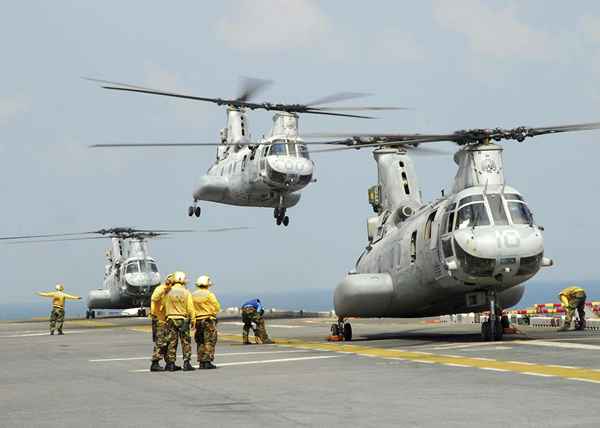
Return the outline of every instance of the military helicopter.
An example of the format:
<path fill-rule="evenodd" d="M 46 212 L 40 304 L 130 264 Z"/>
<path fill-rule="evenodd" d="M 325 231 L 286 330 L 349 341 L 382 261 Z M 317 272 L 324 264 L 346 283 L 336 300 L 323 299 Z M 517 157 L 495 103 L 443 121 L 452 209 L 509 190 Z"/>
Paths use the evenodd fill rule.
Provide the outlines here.
<path fill-rule="evenodd" d="M 537 128 L 521 127 L 510 129 L 479 129 L 463 130 L 448 134 L 375 134 L 339 135 L 348 138 L 319 142 L 333 147 L 323 151 L 375 148 L 373 155 L 378 168 L 378 184 L 368 189 L 369 202 L 375 213 L 367 222 L 368 244 L 351 271 L 334 290 L 334 304 L 338 322 L 332 325 L 332 333 L 351 341 L 352 329 L 347 317 L 426 317 L 460 313 L 489 311 L 489 318 L 481 325 L 481 334 L 484 341 L 501 340 L 508 320 L 501 317 L 501 310 L 517 304 L 524 293 L 524 282 L 533 277 L 541 268 L 554 265 L 552 259 L 544 256 L 542 227 L 536 224 L 523 195 L 505 182 L 502 147 L 494 143 L 506 140 L 523 141 L 527 138 L 549 134 L 600 129 L 600 122 Z M 422 201 L 414 166 L 407 151 L 421 143 L 454 142 L 461 148 L 453 155 L 458 168 L 451 193 L 429 203 Z"/>
<path fill-rule="evenodd" d="M 346 92 L 333 94 L 305 104 L 257 103 L 248 101 L 259 91 L 271 82 L 259 79 L 245 79 L 240 95 L 234 99 L 207 98 L 116 82 L 90 78 L 84 79 L 102 83 L 104 89 L 166 96 L 213 103 L 226 106 L 227 126 L 221 130 L 219 143 L 149 143 L 96 144 L 91 147 L 170 147 L 217 146 L 216 161 L 200 179 L 198 187 L 193 193 L 193 203 L 188 209 L 188 216 L 200 217 L 201 211 L 198 201 L 210 201 L 229 205 L 273 208 L 276 224 L 288 226 L 290 220 L 286 210 L 296 205 L 301 197 L 300 191 L 313 181 L 314 163 L 310 158 L 307 148 L 298 135 L 299 114 L 313 114 L 370 119 L 370 116 L 340 113 L 345 110 L 401 110 L 401 107 L 324 107 L 320 105 L 364 96 L 369 94 Z M 274 112 L 272 129 L 268 135 L 257 142 L 251 142 L 246 111 L 258 109 Z"/>
<path fill-rule="evenodd" d="M 95 318 L 95 309 L 121 309 L 138 308 L 137 316 L 146 317 L 146 309 L 149 305 L 151 295 L 155 287 L 161 283 L 161 277 L 155 259 L 149 255 L 148 244 L 149 239 L 165 238 L 174 233 L 217 232 L 222 232 L 247 229 L 246 227 L 236 227 L 199 230 L 159 230 L 137 229 L 126 227 L 111 228 L 79 233 L 65 233 L 0 237 L 0 241 L 7 241 L 11 243 L 45 243 L 49 242 L 91 240 L 111 238 L 111 245 L 106 252 L 107 260 L 104 269 L 103 288 L 90 291 L 87 300 L 87 306 L 86 319 Z"/>

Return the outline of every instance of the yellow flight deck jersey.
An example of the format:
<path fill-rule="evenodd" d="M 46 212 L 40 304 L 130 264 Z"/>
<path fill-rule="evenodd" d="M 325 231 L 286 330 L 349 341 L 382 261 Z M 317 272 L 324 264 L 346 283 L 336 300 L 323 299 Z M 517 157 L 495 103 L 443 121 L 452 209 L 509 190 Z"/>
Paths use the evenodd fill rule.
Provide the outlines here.
<path fill-rule="evenodd" d="M 152 316 L 156 317 L 158 321 L 166 321 L 166 314 L 165 307 L 163 301 L 165 294 L 168 289 L 165 284 L 161 284 L 156 287 L 152 294 L 151 299 L 151 303 L 150 312 Z"/>
<path fill-rule="evenodd" d="M 220 312 L 221 308 L 220 304 L 215 295 L 215 294 L 206 289 L 201 288 L 194 292 L 192 295 L 194 306 L 196 319 L 215 318 L 218 312 Z"/>
<path fill-rule="evenodd" d="M 167 319 L 178 319 L 189 318 L 193 320 L 195 315 L 194 306 L 191 294 L 185 287 L 180 284 L 175 284 L 168 293 L 165 294 L 163 298 L 163 304 L 165 308 Z"/>
<path fill-rule="evenodd" d="M 568 305 L 568 301 L 573 298 L 575 297 L 579 297 L 585 295 L 585 290 L 579 287 L 569 287 L 564 289 L 560 292 L 559 297 L 561 301 L 563 304 Z"/>
<path fill-rule="evenodd" d="M 65 300 L 77 300 L 81 299 L 81 297 L 73 295 L 68 294 L 61 291 L 55 291 L 51 292 L 37 292 L 38 295 L 45 297 L 52 297 L 52 306 L 57 308 L 64 309 L 64 304 Z"/>

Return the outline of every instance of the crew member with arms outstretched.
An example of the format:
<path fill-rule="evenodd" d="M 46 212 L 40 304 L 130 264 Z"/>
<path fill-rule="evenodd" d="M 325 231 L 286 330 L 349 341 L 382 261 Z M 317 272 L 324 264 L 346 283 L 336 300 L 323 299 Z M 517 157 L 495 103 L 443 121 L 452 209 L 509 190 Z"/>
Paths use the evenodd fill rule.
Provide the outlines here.
<path fill-rule="evenodd" d="M 248 337 L 250 328 L 252 328 L 256 337 L 258 337 L 263 344 L 269 344 L 274 343 L 268 336 L 263 316 L 264 314 L 264 309 L 259 299 L 258 298 L 245 302 L 241 308 L 243 325 L 243 344 L 251 344 Z M 252 324 L 256 324 L 254 328 Z"/>
<path fill-rule="evenodd" d="M 576 309 L 579 316 L 579 321 L 574 328 L 577 330 L 584 330 L 586 325 L 585 316 L 585 307 L 586 293 L 584 289 L 576 286 L 572 286 L 562 290 L 559 295 L 560 300 L 566 313 L 564 325 L 557 330 L 560 331 L 566 331 L 570 328 Z"/>
<path fill-rule="evenodd" d="M 195 284 L 198 289 L 192 295 L 195 310 L 196 324 L 195 340 L 197 345 L 198 360 L 200 369 L 214 369 L 217 367 L 213 364 L 216 344 L 218 336 L 216 315 L 220 312 L 221 306 L 214 293 L 208 289 L 214 284 L 209 276 L 203 275 L 198 278 Z"/>
<path fill-rule="evenodd" d="M 190 327 L 195 328 L 195 317 L 194 306 L 191 294 L 186 287 L 187 282 L 186 273 L 178 271 L 172 274 L 172 286 L 168 293 L 164 293 L 163 302 L 166 313 L 168 333 L 167 362 L 165 369 L 168 371 L 176 371 L 182 368 L 175 365 L 178 340 L 181 339 L 184 362 L 183 367 L 183 371 L 192 371 L 196 369 L 191 366 L 191 344 Z"/>
<path fill-rule="evenodd" d="M 64 293 L 64 286 L 58 283 L 55 287 L 56 291 L 50 292 L 37 292 L 38 295 L 52 298 L 52 309 L 49 320 L 50 334 L 54 336 L 55 329 L 57 330 L 59 335 L 63 335 L 63 327 L 65 312 L 65 300 L 81 300 L 81 297 Z"/>

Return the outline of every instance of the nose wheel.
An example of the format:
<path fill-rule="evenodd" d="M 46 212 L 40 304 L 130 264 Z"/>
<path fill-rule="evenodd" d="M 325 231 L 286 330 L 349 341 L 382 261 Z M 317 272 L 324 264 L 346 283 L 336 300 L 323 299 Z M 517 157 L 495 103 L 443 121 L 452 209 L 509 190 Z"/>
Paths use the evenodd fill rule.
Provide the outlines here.
<path fill-rule="evenodd" d="M 193 217 L 194 215 L 198 218 L 200 217 L 201 213 L 201 207 L 197 206 L 194 202 L 194 205 L 188 207 L 188 215 L 189 217 Z"/>
<path fill-rule="evenodd" d="M 501 311 L 497 304 L 497 299 L 496 292 L 493 290 L 489 292 L 488 297 L 490 308 L 490 312 L 489 319 L 481 324 L 481 333 L 483 341 L 502 341 L 504 330 L 503 321 L 501 317 Z"/>
<path fill-rule="evenodd" d="M 283 224 L 284 226 L 288 226 L 290 221 L 289 216 L 285 215 L 286 211 L 286 208 L 275 208 L 274 211 L 274 217 L 278 226 Z"/>
<path fill-rule="evenodd" d="M 88 309 L 86 312 L 86 319 L 95 319 L 95 311 L 93 310 Z"/>

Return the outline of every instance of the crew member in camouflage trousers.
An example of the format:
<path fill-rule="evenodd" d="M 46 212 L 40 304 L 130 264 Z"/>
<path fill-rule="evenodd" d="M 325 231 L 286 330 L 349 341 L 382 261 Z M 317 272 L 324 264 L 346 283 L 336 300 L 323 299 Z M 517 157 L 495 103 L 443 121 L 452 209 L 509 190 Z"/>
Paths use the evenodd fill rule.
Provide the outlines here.
<path fill-rule="evenodd" d="M 175 365 L 177 348 L 179 338 L 181 341 L 184 360 L 183 371 L 191 371 L 196 370 L 191 365 L 191 345 L 190 326 L 195 329 L 195 317 L 194 306 L 191 294 L 185 287 L 187 281 L 185 273 L 181 272 L 175 272 L 172 279 L 173 285 L 169 291 L 164 295 L 163 302 L 166 311 L 168 332 L 167 363 L 165 369 L 168 371 L 175 371 L 181 368 Z"/>
<path fill-rule="evenodd" d="M 150 371 L 155 372 L 164 371 L 163 367 L 160 366 L 159 362 L 162 358 L 167 362 L 168 332 L 165 307 L 163 304 L 165 294 L 169 292 L 172 286 L 172 276 L 170 275 L 165 279 L 165 283 L 156 287 L 152 294 L 151 299 L 150 315 L 152 319 L 152 325 L 154 347 L 152 355 Z"/>
<path fill-rule="evenodd" d="M 259 339 L 261 343 L 266 344 L 274 343 L 268 336 L 263 316 L 264 314 L 264 310 L 259 299 L 253 299 L 243 304 L 241 309 L 242 315 L 242 320 L 244 324 L 243 329 L 243 344 L 251 344 L 248 337 L 250 328 L 252 328 L 254 333 L 255 337 Z M 254 324 L 257 327 L 253 327 Z"/>
<path fill-rule="evenodd" d="M 218 339 L 216 315 L 220 312 L 221 308 L 220 304 L 215 295 L 208 288 L 214 284 L 209 276 L 203 275 L 197 279 L 196 284 L 198 288 L 192 295 L 196 319 L 196 327 L 195 340 L 197 344 L 197 349 L 199 365 L 199 369 L 213 369 L 217 367 L 213 364 L 216 344 Z"/>
<path fill-rule="evenodd" d="M 37 292 L 38 295 L 52 298 L 52 308 L 49 319 L 50 334 L 53 335 L 56 329 L 59 335 L 63 335 L 63 327 L 65 312 L 64 308 L 65 304 L 65 300 L 81 300 L 81 297 L 64 293 L 64 286 L 58 283 L 55 287 L 56 291 L 52 292 Z"/>

